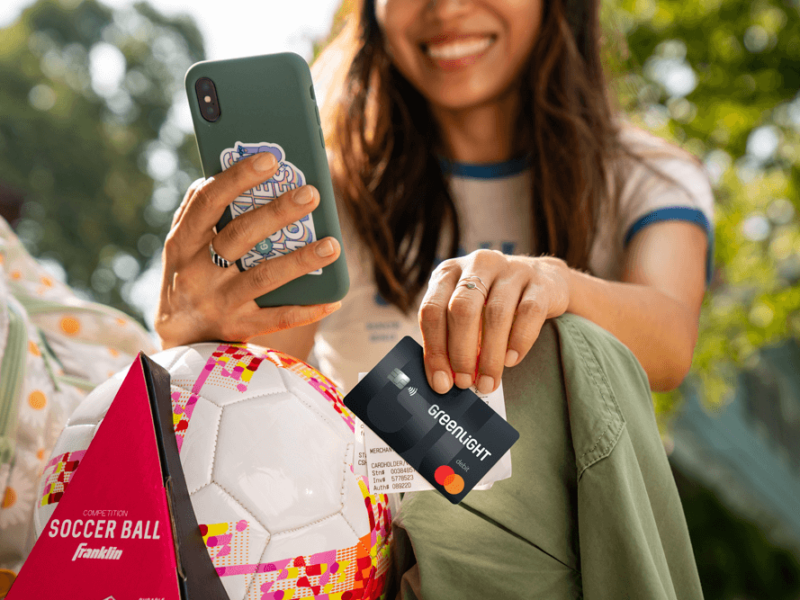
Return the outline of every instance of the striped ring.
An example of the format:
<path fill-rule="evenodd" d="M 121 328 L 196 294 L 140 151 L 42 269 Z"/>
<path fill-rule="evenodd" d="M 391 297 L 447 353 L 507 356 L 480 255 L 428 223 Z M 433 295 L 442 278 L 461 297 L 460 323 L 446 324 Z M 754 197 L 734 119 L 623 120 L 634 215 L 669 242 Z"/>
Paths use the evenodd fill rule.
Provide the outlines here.
<path fill-rule="evenodd" d="M 209 250 L 213 263 L 219 267 L 224 268 L 229 267 L 232 263 L 218 254 L 213 247 L 213 242 L 209 242 Z"/>

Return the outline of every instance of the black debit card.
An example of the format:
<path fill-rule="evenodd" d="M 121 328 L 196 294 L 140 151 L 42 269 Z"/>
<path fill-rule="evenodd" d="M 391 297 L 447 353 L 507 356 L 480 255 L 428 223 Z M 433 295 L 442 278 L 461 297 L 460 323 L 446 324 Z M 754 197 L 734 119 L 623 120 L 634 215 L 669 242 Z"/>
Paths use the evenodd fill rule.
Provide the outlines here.
<path fill-rule="evenodd" d="M 344 402 L 360 419 L 450 501 L 457 505 L 519 438 L 519 433 L 471 390 L 454 387 L 444 395 L 436 393 L 428 384 L 424 368 L 422 347 L 407 335 L 345 396 Z"/>

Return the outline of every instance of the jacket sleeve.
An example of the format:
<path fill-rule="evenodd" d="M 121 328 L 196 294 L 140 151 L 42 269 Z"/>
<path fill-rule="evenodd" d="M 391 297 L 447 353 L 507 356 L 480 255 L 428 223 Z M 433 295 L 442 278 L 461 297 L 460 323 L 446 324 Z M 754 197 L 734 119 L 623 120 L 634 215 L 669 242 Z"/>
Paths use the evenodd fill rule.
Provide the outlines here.
<path fill-rule="evenodd" d="M 585 600 L 616 600 L 627 598 L 642 600 L 691 600 L 703 597 L 689 536 L 679 496 L 657 428 L 648 381 L 642 368 L 630 351 L 610 334 L 587 320 L 573 315 L 565 315 L 557 320 L 578 481 L 577 495 L 580 566 Z"/>

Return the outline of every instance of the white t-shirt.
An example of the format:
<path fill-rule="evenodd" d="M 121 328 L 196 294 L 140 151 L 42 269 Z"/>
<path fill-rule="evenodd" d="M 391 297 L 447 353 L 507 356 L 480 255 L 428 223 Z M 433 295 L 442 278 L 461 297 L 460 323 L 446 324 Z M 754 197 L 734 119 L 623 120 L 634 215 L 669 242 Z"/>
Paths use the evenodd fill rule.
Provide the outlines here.
<path fill-rule="evenodd" d="M 350 291 L 343 301 L 341 309 L 321 321 L 315 338 L 314 357 L 321 371 L 348 392 L 358 382 L 358 373 L 370 371 L 406 334 L 422 344 L 422 338 L 415 310 L 406 315 L 380 297 L 373 276 L 373 268 L 369 251 L 358 239 L 348 223 L 342 222 L 342 231 L 351 282 Z M 616 219 L 601 217 L 596 238 L 590 253 L 589 265 L 594 275 L 610 280 L 618 280 L 625 246 L 637 231 L 646 225 L 665 220 L 690 221 L 702 226 L 709 236 L 709 259 L 706 276 L 710 278 L 713 238 L 713 194 L 705 170 L 687 159 L 670 157 L 652 160 L 656 168 L 682 183 L 689 193 L 658 178 L 647 168 L 634 162 L 626 174 Z M 495 249 L 507 254 L 531 254 L 533 250 L 530 197 L 531 183 L 525 160 L 514 160 L 490 165 L 478 165 L 442 162 L 462 228 L 459 256 L 480 249 Z M 634 149 L 667 143 L 662 139 L 630 125 L 625 125 L 621 138 Z M 417 308 L 424 295 L 424 289 L 417 298 Z"/>

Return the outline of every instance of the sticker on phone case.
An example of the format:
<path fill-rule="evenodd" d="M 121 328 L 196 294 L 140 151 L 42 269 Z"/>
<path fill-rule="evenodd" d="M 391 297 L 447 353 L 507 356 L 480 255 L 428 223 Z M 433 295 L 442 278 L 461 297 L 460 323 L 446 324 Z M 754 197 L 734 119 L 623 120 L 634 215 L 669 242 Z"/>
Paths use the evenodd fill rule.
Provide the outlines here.
<path fill-rule="evenodd" d="M 287 192 L 306 184 L 306 179 L 302 171 L 286 159 L 285 151 L 280 145 L 265 142 L 255 143 L 245 143 L 237 141 L 233 148 L 226 148 L 220 155 L 222 169 L 226 170 L 239 161 L 261 152 L 271 152 L 278 161 L 279 168 L 273 177 L 236 198 L 230 205 L 231 218 L 235 218 L 246 212 L 267 204 Z M 275 233 L 262 241 L 236 262 L 241 270 L 246 270 L 266 260 L 289 253 L 317 240 L 312 214 L 309 214 Z M 308 274 L 317 275 L 322 274 L 322 268 Z"/>

